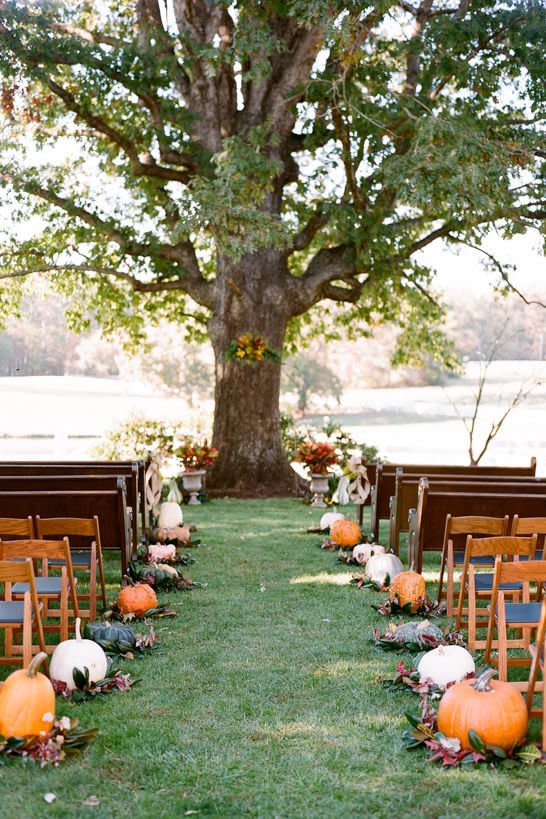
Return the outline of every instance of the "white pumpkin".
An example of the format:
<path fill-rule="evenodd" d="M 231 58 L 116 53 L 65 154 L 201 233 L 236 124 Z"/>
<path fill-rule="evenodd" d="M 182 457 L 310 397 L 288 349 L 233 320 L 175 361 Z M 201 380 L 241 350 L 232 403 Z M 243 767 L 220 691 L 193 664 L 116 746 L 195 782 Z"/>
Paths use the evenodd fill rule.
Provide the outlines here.
<path fill-rule="evenodd" d="M 183 513 L 179 504 L 172 501 L 166 501 L 160 505 L 158 520 L 158 528 L 164 528 L 169 529 L 177 527 L 181 525 L 183 521 Z"/>
<path fill-rule="evenodd" d="M 375 554 L 367 560 L 365 574 L 376 584 L 383 585 L 387 577 L 391 581 L 404 570 L 404 566 L 400 560 L 395 554 Z"/>
<path fill-rule="evenodd" d="M 73 690 L 75 686 L 72 669 L 76 668 L 83 673 L 85 668 L 89 669 L 89 682 L 97 682 L 105 677 L 108 666 L 106 654 L 100 645 L 92 640 L 82 639 L 80 629 L 80 618 L 76 618 L 75 626 L 76 638 L 63 641 L 56 646 L 50 661 L 50 679 L 64 682 L 69 690 Z"/>
<path fill-rule="evenodd" d="M 362 543 L 355 546 L 352 552 L 352 558 L 358 563 L 362 565 L 366 564 L 371 557 L 376 554 L 385 554 L 385 549 L 382 545 L 373 543 Z"/>
<path fill-rule="evenodd" d="M 445 688 L 448 683 L 457 682 L 463 679 L 469 674 L 475 672 L 475 664 L 471 654 L 463 647 L 454 645 L 439 646 L 424 654 L 418 665 L 420 681 L 429 679 L 440 688 Z"/>
<path fill-rule="evenodd" d="M 328 512 L 323 514 L 320 521 L 320 529 L 324 531 L 329 529 L 335 521 L 339 520 L 344 519 L 344 515 L 340 513 L 334 512 Z"/>

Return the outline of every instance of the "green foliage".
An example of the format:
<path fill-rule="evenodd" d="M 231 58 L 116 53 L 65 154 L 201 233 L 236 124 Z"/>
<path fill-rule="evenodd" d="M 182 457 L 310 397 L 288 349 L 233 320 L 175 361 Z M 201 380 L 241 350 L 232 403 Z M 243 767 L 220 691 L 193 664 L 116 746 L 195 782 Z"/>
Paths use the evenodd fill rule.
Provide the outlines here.
<path fill-rule="evenodd" d="M 96 456 L 107 460 L 140 459 L 146 459 L 149 453 L 157 453 L 165 457 L 172 457 L 174 453 L 175 438 L 183 434 L 181 428 L 163 421 L 143 417 L 124 422 L 107 434 L 96 450 Z"/>
<path fill-rule="evenodd" d="M 320 427 L 298 424 L 290 415 L 281 414 L 281 433 L 284 449 L 289 461 L 297 460 L 297 453 L 302 443 L 308 440 L 327 440 L 334 445 L 336 450 L 340 453 L 339 462 L 340 467 L 344 468 L 355 451 L 361 452 L 363 462 L 372 462 L 380 460 L 378 449 L 370 445 L 358 443 L 350 434 L 339 425 L 335 424 L 326 418 Z"/>
<path fill-rule="evenodd" d="M 168 320 L 182 323 L 187 338 L 204 339 L 210 318 L 226 304 L 225 292 L 239 292 L 255 306 L 272 282 L 291 305 L 286 349 L 293 353 L 298 337 L 324 334 L 324 338 L 370 334 L 380 322 L 393 322 L 402 328 L 394 363 L 421 363 L 430 355 L 453 367 L 458 363 L 443 334 L 444 314 L 433 290 L 434 271 L 424 265 L 418 252 L 435 240 L 479 246 L 492 226 L 507 238 L 543 221 L 545 192 L 544 157 L 539 147 L 546 112 L 543 3 L 488 0 L 476 4 L 434 3 L 423 8 L 418 26 L 412 4 L 387 1 L 372 4 L 304 1 L 203 4 L 203 14 L 219 16 L 200 28 L 182 12 L 166 26 L 141 16 L 145 3 L 130 2 L 30 4 L 4 0 L 0 10 L 0 67 L 4 118 L 0 146 L 2 188 L 11 223 L 0 240 L 1 316 L 19 309 L 24 277 L 34 271 L 48 276 L 58 290 L 74 300 L 69 315 L 71 327 L 82 330 L 94 319 L 108 335 L 122 329 L 128 345 L 138 346 L 145 338 L 145 325 Z M 325 263 L 320 251 L 346 249 L 342 264 L 332 264 L 316 287 L 312 275 Z M 271 260 L 288 267 L 281 276 Z"/>

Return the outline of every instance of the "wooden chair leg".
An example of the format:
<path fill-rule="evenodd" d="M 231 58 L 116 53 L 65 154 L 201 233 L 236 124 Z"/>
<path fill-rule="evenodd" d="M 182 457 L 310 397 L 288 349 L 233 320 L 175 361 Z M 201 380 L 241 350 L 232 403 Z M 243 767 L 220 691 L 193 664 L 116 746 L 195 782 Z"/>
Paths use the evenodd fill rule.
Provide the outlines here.
<path fill-rule="evenodd" d="M 455 595 L 454 578 L 454 554 L 453 541 L 449 539 L 447 549 L 447 556 L 446 569 L 447 573 L 446 584 L 446 607 L 448 616 L 452 616 L 456 613 L 454 602 Z"/>
<path fill-rule="evenodd" d="M 23 665 L 26 669 L 31 662 L 33 650 L 32 645 L 32 607 L 30 594 L 28 592 L 24 594 L 23 607 L 23 622 L 22 649 Z"/>
<path fill-rule="evenodd" d="M 63 566 L 61 575 L 62 579 L 60 605 L 60 618 L 59 631 L 60 641 L 68 640 L 68 616 L 69 612 L 68 607 L 68 583 L 67 579 L 66 568 Z"/>
<path fill-rule="evenodd" d="M 474 575 L 474 569 L 472 565 L 469 568 L 468 582 L 469 580 L 468 589 L 468 649 L 471 653 L 475 647 L 476 639 L 476 601 Z"/>
<path fill-rule="evenodd" d="M 507 637 L 507 630 L 504 593 L 500 591 L 498 597 L 497 631 L 498 637 L 498 679 L 504 681 L 508 681 L 508 660 Z"/>
<path fill-rule="evenodd" d="M 96 620 L 97 594 L 97 564 L 96 545 L 94 542 L 91 547 L 90 564 L 89 597 L 89 616 L 92 620 Z"/>
<path fill-rule="evenodd" d="M 99 570 L 100 581 L 101 591 L 101 598 L 104 609 L 107 605 L 106 592 L 106 585 L 103 558 L 101 549 L 97 549 L 97 555 Z"/>

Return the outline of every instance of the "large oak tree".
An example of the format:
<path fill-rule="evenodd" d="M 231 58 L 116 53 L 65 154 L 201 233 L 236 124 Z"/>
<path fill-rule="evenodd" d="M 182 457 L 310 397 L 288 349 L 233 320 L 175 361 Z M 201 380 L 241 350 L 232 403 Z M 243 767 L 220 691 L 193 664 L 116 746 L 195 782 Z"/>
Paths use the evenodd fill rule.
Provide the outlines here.
<path fill-rule="evenodd" d="M 71 324 L 82 326 L 91 314 L 109 331 L 121 327 L 137 341 L 148 322 L 167 317 L 182 322 L 190 334 L 210 336 L 216 357 L 214 440 L 221 453 L 212 479 L 216 486 L 254 491 L 290 485 L 279 433 L 280 366 L 272 360 L 251 365 L 226 358 L 227 347 L 246 331 L 262 336 L 275 351 L 294 347 L 301 333 L 369 332 L 378 321 L 393 320 L 401 326 L 400 355 L 409 358 L 442 347 L 441 309 L 433 293 L 433 274 L 418 253 L 436 240 L 478 247 L 493 227 L 506 237 L 541 223 L 546 214 L 541 134 L 544 121 L 544 17 L 542 3 L 481 0 L 382 0 L 376 3 L 317 0 L 265 0 L 259 3 L 204 0 L 75 0 L 46 3 L 0 0 L 0 53 L 3 93 L 1 180 L 13 225 L 36 212 L 34 235 L 5 235 L 1 263 L 3 308 L 13 309 L 24 283 L 33 272 L 49 276 L 55 287 L 72 296 Z M 490 257 L 503 286 L 510 287 L 507 269 Z"/>

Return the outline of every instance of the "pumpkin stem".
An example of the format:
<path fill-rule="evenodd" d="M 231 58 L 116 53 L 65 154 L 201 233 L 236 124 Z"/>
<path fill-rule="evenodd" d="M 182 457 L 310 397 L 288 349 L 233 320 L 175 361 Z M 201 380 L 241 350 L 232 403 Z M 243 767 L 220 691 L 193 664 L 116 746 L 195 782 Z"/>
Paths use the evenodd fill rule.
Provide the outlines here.
<path fill-rule="evenodd" d="M 75 631 L 76 639 L 78 640 L 82 640 L 80 626 L 81 622 L 81 618 L 77 617 L 75 621 Z"/>
<path fill-rule="evenodd" d="M 28 676 L 32 678 L 36 677 L 37 672 L 39 667 L 43 661 L 47 658 L 46 652 L 38 652 L 32 659 L 26 671 Z"/>
<path fill-rule="evenodd" d="M 497 674 L 496 669 L 490 668 L 484 671 L 476 680 L 472 685 L 472 686 L 476 691 L 485 692 L 492 690 L 489 684 L 490 680 Z"/>

